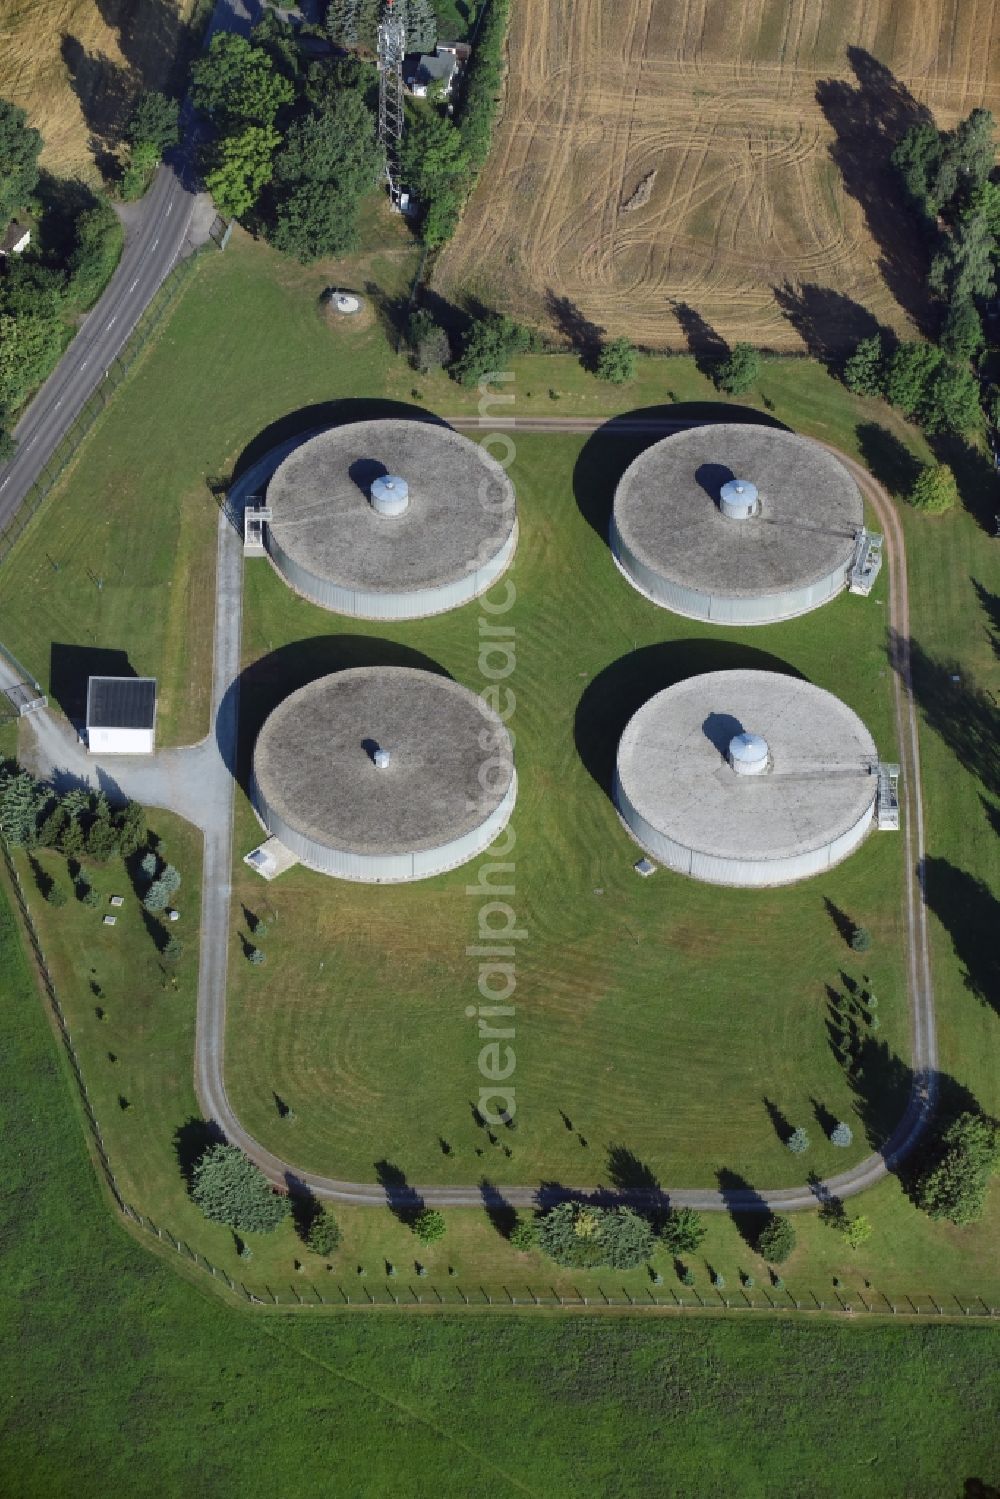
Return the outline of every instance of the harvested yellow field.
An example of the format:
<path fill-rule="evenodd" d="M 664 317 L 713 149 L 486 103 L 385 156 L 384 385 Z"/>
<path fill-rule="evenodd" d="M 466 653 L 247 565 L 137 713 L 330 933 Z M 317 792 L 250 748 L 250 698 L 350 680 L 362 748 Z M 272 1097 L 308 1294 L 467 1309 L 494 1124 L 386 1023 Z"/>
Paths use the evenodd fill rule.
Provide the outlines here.
<path fill-rule="evenodd" d="M 184 24 L 195 8 L 196 0 L 0 0 L 0 95 L 26 109 L 31 124 L 42 132 L 45 142 L 41 163 L 55 172 L 93 177 L 101 154 L 114 147 L 123 111 L 140 86 L 159 87 L 167 80 L 183 38 Z"/>
<path fill-rule="evenodd" d="M 1000 112 L 1000 25 L 996 0 L 519 0 L 513 8 L 507 93 L 494 149 L 456 237 L 439 261 L 434 287 L 448 297 L 465 293 L 585 339 L 594 326 L 651 347 L 711 346 L 712 333 L 776 348 L 837 348 L 880 321 L 901 328 L 923 312 L 920 268 L 887 159 L 893 140 L 928 109 L 946 127 L 979 104 Z"/>

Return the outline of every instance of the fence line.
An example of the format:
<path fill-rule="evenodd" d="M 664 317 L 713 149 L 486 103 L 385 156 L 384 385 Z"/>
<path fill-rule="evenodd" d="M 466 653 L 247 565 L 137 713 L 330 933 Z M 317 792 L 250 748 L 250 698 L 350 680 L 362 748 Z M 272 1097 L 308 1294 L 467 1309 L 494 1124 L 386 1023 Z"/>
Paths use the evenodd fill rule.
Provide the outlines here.
<path fill-rule="evenodd" d="M 196 252 L 175 265 L 164 280 L 105 374 L 84 402 L 76 417 L 44 464 L 41 474 L 28 491 L 14 516 L 0 536 L 0 566 L 6 560 L 42 504 L 62 477 L 83 442 L 174 304 L 199 261 L 201 252 Z"/>
<path fill-rule="evenodd" d="M 688 1296 L 651 1283 L 647 1290 L 631 1292 L 624 1286 L 597 1287 L 593 1292 L 560 1293 L 552 1287 L 502 1286 L 489 1290 L 480 1283 L 462 1288 L 457 1278 L 420 1288 L 407 1280 L 396 1285 L 388 1277 L 372 1290 L 360 1274 L 352 1285 L 331 1277 L 324 1289 L 303 1274 L 299 1286 L 250 1288 L 171 1231 L 129 1203 L 119 1186 L 90 1097 L 74 1042 L 24 892 L 23 884 L 6 840 L 0 834 L 0 849 L 29 944 L 75 1081 L 97 1159 L 118 1211 L 134 1226 L 190 1263 L 195 1269 L 247 1305 L 297 1308 L 456 1307 L 558 1308 L 581 1311 L 615 1308 L 669 1312 L 706 1311 L 742 1312 L 795 1311 L 800 1313 L 941 1318 L 947 1316 L 1000 1318 L 1000 1307 L 980 1296 L 960 1297 L 954 1292 L 939 1298 L 926 1291 L 891 1295 L 876 1290 L 854 1291 L 842 1287 L 818 1296 L 815 1291 L 768 1286 L 757 1289 L 739 1286 L 729 1293 L 714 1288 L 705 1296 L 693 1287 Z"/>

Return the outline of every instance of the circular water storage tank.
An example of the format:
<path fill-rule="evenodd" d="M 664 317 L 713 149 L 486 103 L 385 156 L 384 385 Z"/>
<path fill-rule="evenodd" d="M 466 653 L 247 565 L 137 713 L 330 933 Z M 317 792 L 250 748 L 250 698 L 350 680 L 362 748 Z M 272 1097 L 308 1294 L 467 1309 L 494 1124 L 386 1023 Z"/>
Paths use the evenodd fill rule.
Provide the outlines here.
<path fill-rule="evenodd" d="M 489 588 L 509 565 L 517 545 L 517 520 L 513 488 L 503 469 L 482 446 L 440 424 L 410 420 L 380 419 L 347 424 L 319 434 L 293 450 L 275 470 L 266 493 L 272 516 L 265 529 L 265 546 L 274 566 L 296 592 L 336 613 L 367 619 L 406 619 L 436 614 L 464 604 Z"/>
<path fill-rule="evenodd" d="M 861 843 L 873 822 L 877 787 L 877 750 L 870 733 L 854 712 L 832 694 L 798 678 L 763 671 L 733 670 L 694 676 L 655 695 L 632 717 L 620 740 L 613 789 L 615 803 L 627 829 L 641 846 L 662 865 L 711 883 L 736 886 L 775 886 L 821 873 L 844 859 Z"/>
<path fill-rule="evenodd" d="M 409 881 L 428 877 L 461 865 L 488 847 L 505 827 L 516 801 L 516 779 L 511 738 L 501 720 L 477 695 L 446 677 L 406 667 L 363 667 L 325 676 L 291 694 L 271 713 L 260 732 L 254 751 L 250 798 L 262 825 L 308 868 L 345 879 L 373 883 Z"/>
<path fill-rule="evenodd" d="M 863 501 L 856 483 L 838 459 L 808 438 L 761 425 L 728 423 L 691 428 L 652 445 L 630 465 L 616 488 L 609 540 L 615 561 L 632 585 L 654 602 L 681 615 L 727 625 L 761 624 L 798 616 L 828 601 L 846 586 L 858 532 L 863 524 Z"/>

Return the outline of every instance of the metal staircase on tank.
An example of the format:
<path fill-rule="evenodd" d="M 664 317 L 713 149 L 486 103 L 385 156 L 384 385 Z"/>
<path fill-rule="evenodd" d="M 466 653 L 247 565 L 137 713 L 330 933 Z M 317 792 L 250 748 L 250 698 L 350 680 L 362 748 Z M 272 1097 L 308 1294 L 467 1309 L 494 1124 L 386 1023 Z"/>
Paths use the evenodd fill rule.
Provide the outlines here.
<path fill-rule="evenodd" d="M 252 497 L 243 512 L 244 534 L 244 554 L 248 556 L 265 556 L 264 525 L 272 520 L 272 508 L 260 501 L 258 497 Z"/>
<path fill-rule="evenodd" d="M 878 782 L 876 798 L 876 827 L 880 830 L 898 830 L 900 823 L 898 788 L 900 765 L 892 763 L 879 762 L 877 769 Z"/>
<path fill-rule="evenodd" d="M 391 0 L 388 0 L 378 30 L 379 109 L 378 131 L 385 158 L 385 178 L 388 186 L 390 201 L 395 208 L 400 208 L 402 195 L 400 153 L 404 124 L 404 95 L 402 68 L 406 44 L 405 25 L 394 13 Z"/>
<path fill-rule="evenodd" d="M 848 585 L 850 592 L 868 597 L 881 569 L 882 561 L 883 535 L 869 531 L 862 526 L 856 537 L 854 555 L 848 571 Z"/>

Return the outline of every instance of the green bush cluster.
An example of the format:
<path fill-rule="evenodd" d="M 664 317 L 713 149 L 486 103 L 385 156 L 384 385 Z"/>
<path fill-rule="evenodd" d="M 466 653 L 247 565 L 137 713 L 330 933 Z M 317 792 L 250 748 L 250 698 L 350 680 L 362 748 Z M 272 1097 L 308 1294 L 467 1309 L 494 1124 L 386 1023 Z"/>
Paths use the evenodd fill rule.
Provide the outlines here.
<path fill-rule="evenodd" d="M 634 1268 L 650 1258 L 654 1243 L 652 1228 L 647 1220 L 626 1206 L 604 1207 L 578 1201 L 563 1202 L 537 1216 L 535 1224 L 536 1245 L 559 1265 L 577 1268 L 606 1266 L 622 1270 Z"/>

